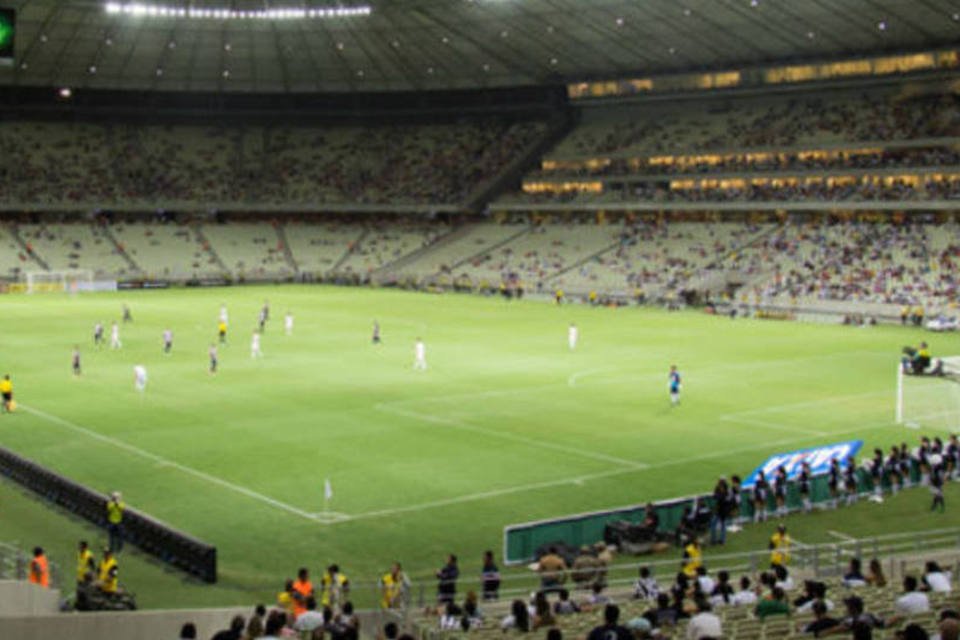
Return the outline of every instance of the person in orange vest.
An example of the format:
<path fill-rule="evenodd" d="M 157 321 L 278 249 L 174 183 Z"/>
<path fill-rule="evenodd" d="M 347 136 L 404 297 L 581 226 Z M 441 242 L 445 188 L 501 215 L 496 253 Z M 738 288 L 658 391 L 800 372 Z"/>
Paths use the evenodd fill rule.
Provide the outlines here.
<path fill-rule="evenodd" d="M 314 588 L 309 579 L 309 574 L 307 568 L 299 568 L 297 578 L 293 584 L 293 608 L 294 616 L 298 617 L 303 613 L 307 611 L 306 602 L 308 598 L 314 596 Z"/>
<path fill-rule="evenodd" d="M 49 588 L 49 564 L 42 547 L 35 547 L 33 551 L 33 558 L 30 563 L 29 568 L 29 581 L 34 584 L 37 584 L 45 588 Z"/>

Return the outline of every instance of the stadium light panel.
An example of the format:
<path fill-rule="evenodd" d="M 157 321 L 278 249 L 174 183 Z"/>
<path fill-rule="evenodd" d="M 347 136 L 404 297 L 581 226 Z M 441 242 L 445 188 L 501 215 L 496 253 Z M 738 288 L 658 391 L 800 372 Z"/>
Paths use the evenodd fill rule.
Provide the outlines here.
<path fill-rule="evenodd" d="M 258 10 L 241 10 L 229 8 L 202 8 L 189 6 L 185 7 L 134 2 L 105 2 L 104 7 L 105 12 L 110 15 L 165 19 L 174 18 L 218 20 L 252 20 L 275 21 L 340 18 L 371 16 L 372 10 L 371 5 L 362 5 L 306 8 L 302 7 L 274 7 Z"/>

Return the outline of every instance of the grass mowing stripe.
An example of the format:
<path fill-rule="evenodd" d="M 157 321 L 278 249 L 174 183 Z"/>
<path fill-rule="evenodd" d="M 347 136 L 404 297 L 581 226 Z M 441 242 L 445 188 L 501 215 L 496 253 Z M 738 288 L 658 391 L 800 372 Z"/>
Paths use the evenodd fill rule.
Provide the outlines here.
<path fill-rule="evenodd" d="M 24 411 L 52 423 L 121 449 L 149 460 L 163 466 L 173 468 L 185 473 L 270 505 L 301 517 L 317 522 L 323 521 L 315 515 L 293 506 L 210 474 L 162 457 L 130 444 L 81 426 L 77 424 L 33 407 L 21 404 L 20 408 Z"/>

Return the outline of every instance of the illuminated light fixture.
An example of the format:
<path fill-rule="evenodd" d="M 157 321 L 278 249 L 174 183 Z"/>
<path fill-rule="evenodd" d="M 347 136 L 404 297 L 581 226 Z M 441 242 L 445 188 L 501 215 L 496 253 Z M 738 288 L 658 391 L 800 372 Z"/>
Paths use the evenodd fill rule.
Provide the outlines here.
<path fill-rule="evenodd" d="M 223 8 L 179 7 L 165 5 L 158 5 L 139 2 L 106 2 L 103 7 L 108 15 L 122 15 L 134 17 L 161 18 L 177 18 L 223 20 L 267 20 L 271 21 L 286 20 L 321 19 L 369 16 L 372 12 L 372 6 L 366 5 L 307 8 L 300 7 L 274 8 L 258 10 L 242 10 Z"/>

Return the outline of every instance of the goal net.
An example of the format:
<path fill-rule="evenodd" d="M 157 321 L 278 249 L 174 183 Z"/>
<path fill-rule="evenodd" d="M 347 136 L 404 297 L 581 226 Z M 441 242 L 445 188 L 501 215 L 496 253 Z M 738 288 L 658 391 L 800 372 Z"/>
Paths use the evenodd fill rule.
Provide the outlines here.
<path fill-rule="evenodd" d="M 943 369 L 942 375 L 910 375 L 904 373 L 902 367 L 898 367 L 896 417 L 898 423 L 913 428 L 935 429 L 960 432 L 960 356 L 941 358 Z"/>
<path fill-rule="evenodd" d="M 63 292 L 72 293 L 91 290 L 94 275 L 92 270 L 73 269 L 69 270 L 34 271 L 25 273 L 26 293 L 58 293 Z"/>

